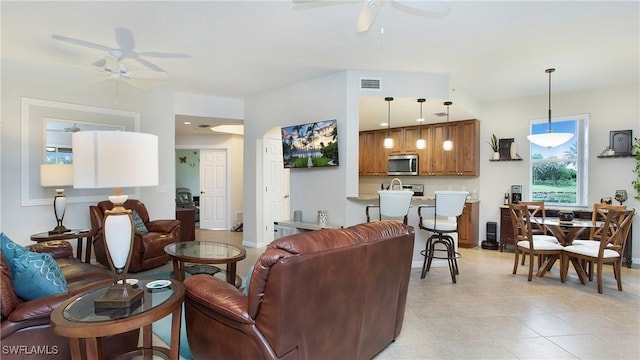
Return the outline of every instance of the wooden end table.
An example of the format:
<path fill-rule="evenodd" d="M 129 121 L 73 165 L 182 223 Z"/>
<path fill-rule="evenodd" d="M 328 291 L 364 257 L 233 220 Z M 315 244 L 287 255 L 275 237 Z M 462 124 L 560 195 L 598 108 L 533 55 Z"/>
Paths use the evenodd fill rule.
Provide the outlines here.
<path fill-rule="evenodd" d="M 99 343 L 99 337 L 115 335 L 142 328 L 143 347 L 119 356 L 117 358 L 132 358 L 139 355 L 151 358 L 154 353 L 167 357 L 171 360 L 179 360 L 180 331 L 182 306 L 186 289 L 181 282 L 172 280 L 170 285 L 161 289 L 146 289 L 145 285 L 153 280 L 140 280 L 137 285 L 145 289 L 141 304 L 129 311 L 117 309 L 103 310 L 96 311 L 93 300 L 104 294 L 110 286 L 107 286 L 80 294 L 68 300 L 54 310 L 51 315 L 51 325 L 54 332 L 70 339 L 71 356 L 73 360 L 89 360 L 102 359 Z M 152 345 L 152 323 L 163 318 L 172 313 L 171 338 L 169 349 L 158 347 Z"/>
<path fill-rule="evenodd" d="M 75 229 L 65 233 L 57 234 L 50 234 L 47 232 L 43 232 L 31 235 L 31 240 L 39 243 L 54 240 L 72 240 L 76 239 L 77 241 L 76 258 L 82 261 L 83 240 L 86 241 L 86 251 L 84 261 L 86 263 L 90 263 L 91 259 L 92 243 L 93 235 L 90 230 L 79 230 Z"/>
<path fill-rule="evenodd" d="M 234 286 L 238 287 L 236 276 L 236 263 L 246 257 L 246 249 L 229 244 L 216 242 L 202 241 L 187 241 L 185 242 L 175 242 L 164 247 L 165 252 L 171 256 L 173 260 L 174 275 L 177 280 L 183 281 L 185 277 L 185 263 L 208 264 L 226 264 L 226 281 Z"/>

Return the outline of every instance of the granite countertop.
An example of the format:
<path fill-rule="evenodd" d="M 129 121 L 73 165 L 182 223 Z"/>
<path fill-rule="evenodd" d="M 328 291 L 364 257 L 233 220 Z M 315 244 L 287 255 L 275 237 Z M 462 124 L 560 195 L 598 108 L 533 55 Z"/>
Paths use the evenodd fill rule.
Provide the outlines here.
<path fill-rule="evenodd" d="M 347 197 L 348 200 L 361 201 L 370 201 L 377 200 L 379 199 L 377 192 L 376 194 L 360 194 L 356 197 L 350 196 Z M 415 201 L 431 201 L 435 200 L 435 195 L 426 195 L 422 196 L 413 196 L 412 198 L 412 202 Z M 467 200 L 467 202 L 479 202 L 479 200 L 475 199 L 477 200 Z"/>

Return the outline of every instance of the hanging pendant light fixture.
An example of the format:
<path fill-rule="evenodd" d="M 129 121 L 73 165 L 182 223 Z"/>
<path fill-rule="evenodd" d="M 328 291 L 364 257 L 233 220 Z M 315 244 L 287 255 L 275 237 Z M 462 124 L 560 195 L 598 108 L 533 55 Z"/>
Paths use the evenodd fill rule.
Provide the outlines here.
<path fill-rule="evenodd" d="M 570 140 L 574 135 L 571 133 L 555 133 L 551 131 L 551 73 L 555 71 L 554 67 L 545 70 L 545 72 L 549 74 L 549 92 L 548 96 L 549 100 L 548 117 L 548 128 L 546 133 L 532 135 L 528 135 L 527 137 L 529 141 L 539 146 L 550 148 L 558 146 L 563 144 Z"/>
<path fill-rule="evenodd" d="M 387 101 L 388 105 L 388 111 L 387 132 L 387 136 L 384 140 L 384 148 L 389 149 L 393 148 L 394 144 L 394 142 L 390 135 L 390 103 L 395 99 L 392 97 L 385 97 L 385 101 Z"/>
<path fill-rule="evenodd" d="M 449 130 L 448 126 L 449 118 L 449 107 L 452 103 L 451 101 L 447 101 L 443 104 L 448 107 L 447 108 L 446 133 L 446 139 L 443 143 L 443 150 L 446 151 L 451 151 L 453 148 L 453 143 L 449 138 Z"/>
<path fill-rule="evenodd" d="M 423 98 L 417 99 L 417 101 L 420 105 L 420 116 L 417 120 L 417 121 L 420 125 L 419 126 L 419 134 L 418 138 L 416 142 L 416 148 L 421 150 L 426 148 L 426 141 L 422 136 L 422 125 L 424 121 L 423 114 L 422 109 L 423 111 L 423 104 L 425 101 L 424 97 Z"/>

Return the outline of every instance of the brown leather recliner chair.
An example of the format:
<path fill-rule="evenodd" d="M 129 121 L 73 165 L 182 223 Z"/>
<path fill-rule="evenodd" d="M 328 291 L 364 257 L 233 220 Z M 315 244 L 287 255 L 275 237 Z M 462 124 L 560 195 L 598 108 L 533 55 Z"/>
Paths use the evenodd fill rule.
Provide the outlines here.
<path fill-rule="evenodd" d="M 193 275 L 184 281 L 186 291 L 185 310 L 187 341 L 195 359 L 370 359 L 392 342 L 400 333 L 404 316 L 413 251 L 414 235 L 413 228 L 396 221 L 380 221 L 358 225 L 344 229 L 326 229 L 283 237 L 271 243 L 255 263 L 246 296 L 233 286 L 219 279 L 206 275 Z"/>
<path fill-rule="evenodd" d="M 0 250 L 0 305 L 1 311 L 0 342 L 2 346 L 0 356 L 3 360 L 18 359 L 37 359 L 66 360 L 71 358 L 68 338 L 55 334 L 51 328 L 50 315 L 54 309 L 70 298 L 80 293 L 108 285 L 112 282 L 110 273 L 101 268 L 75 259 L 71 245 L 65 241 L 49 241 L 27 247 L 31 251 L 46 252 L 52 255 L 58 264 L 67 282 L 68 292 L 27 301 L 20 298 L 15 294 L 11 272 L 4 256 Z M 124 353 L 137 348 L 139 335 L 139 330 L 134 330 L 123 334 L 101 338 L 104 359 L 114 355 Z"/>
<path fill-rule="evenodd" d="M 138 200 L 130 199 L 123 204 L 126 209 L 135 210 L 142 220 L 149 232 L 145 234 L 135 229 L 134 241 L 130 263 L 128 272 L 137 272 L 154 268 L 164 264 L 172 259 L 164 251 L 164 247 L 169 244 L 174 242 L 181 241 L 180 232 L 180 221 L 174 219 L 158 220 L 150 221 L 148 212 L 144 204 Z M 92 228 L 94 250 L 97 261 L 105 266 L 109 266 L 105 245 L 103 230 L 105 211 L 113 209 L 113 204 L 109 201 L 103 201 L 94 206 L 90 206 L 90 213 Z"/>

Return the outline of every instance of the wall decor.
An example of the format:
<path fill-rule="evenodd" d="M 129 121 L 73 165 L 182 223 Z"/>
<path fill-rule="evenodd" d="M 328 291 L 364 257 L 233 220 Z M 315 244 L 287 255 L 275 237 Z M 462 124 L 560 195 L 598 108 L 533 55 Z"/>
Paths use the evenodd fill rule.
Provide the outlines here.
<path fill-rule="evenodd" d="M 500 159 L 512 159 L 511 152 L 511 145 L 514 141 L 514 138 L 502 138 L 500 139 L 499 140 L 499 147 Z"/>
<path fill-rule="evenodd" d="M 52 134 L 47 129 L 47 124 L 60 123 L 64 132 L 68 128 L 70 132 L 90 126 L 93 130 L 97 125 L 103 129 L 134 131 L 140 131 L 140 113 L 98 107 L 25 97 L 21 97 L 21 206 L 50 205 L 51 201 L 50 190 L 40 186 L 39 166 L 47 161 L 47 152 L 46 147 L 52 142 L 60 142 L 52 139 Z M 113 193 L 113 189 L 76 189 L 70 188 L 65 191 L 68 203 L 95 202 L 100 201 Z M 123 188 L 122 192 L 132 197 L 139 197 L 139 188 Z M 56 144 L 65 148 L 65 144 Z"/>
<path fill-rule="evenodd" d="M 616 130 L 614 131 L 610 131 L 610 138 L 609 149 L 613 150 L 615 155 L 631 155 L 632 147 L 632 130 Z"/>

